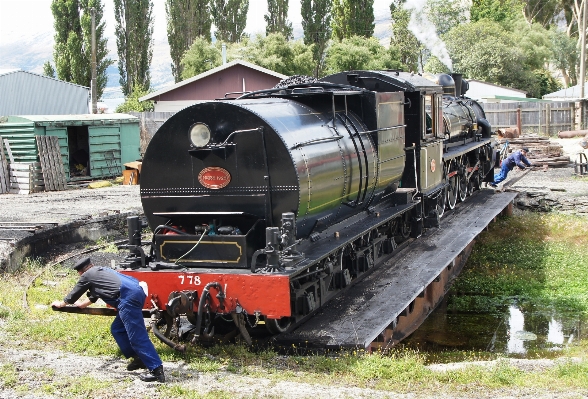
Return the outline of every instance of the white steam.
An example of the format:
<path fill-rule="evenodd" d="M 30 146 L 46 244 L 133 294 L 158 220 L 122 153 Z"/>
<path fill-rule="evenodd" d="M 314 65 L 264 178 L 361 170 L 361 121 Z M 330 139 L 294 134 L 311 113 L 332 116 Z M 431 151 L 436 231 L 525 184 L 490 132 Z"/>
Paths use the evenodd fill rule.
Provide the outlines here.
<path fill-rule="evenodd" d="M 430 50 L 432 55 L 436 56 L 443 64 L 447 66 L 450 72 L 453 72 L 451 58 L 450 58 L 444 42 L 437 36 L 434 24 L 430 22 L 424 10 L 426 4 L 426 0 L 409 0 L 404 5 L 404 9 L 411 12 L 411 18 L 408 25 L 408 28 L 425 47 Z"/>

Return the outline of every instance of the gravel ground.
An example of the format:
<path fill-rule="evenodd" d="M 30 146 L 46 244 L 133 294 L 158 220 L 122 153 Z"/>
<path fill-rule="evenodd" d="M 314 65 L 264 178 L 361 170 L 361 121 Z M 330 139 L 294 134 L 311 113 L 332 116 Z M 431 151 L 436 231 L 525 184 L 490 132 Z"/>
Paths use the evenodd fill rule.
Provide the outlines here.
<path fill-rule="evenodd" d="M 587 398 L 588 391 L 579 391 L 553 392 L 523 388 L 503 388 L 496 390 L 481 389 L 473 387 L 467 388 L 467 392 L 444 392 L 442 388 L 431 392 L 424 392 L 410 388 L 410 384 L 400 388 L 411 393 L 400 393 L 347 385 L 343 382 L 328 385 L 317 382 L 313 383 L 286 381 L 274 378 L 256 378 L 224 371 L 204 373 L 189 369 L 183 361 L 164 362 L 167 384 L 172 384 L 184 390 L 192 390 L 201 395 L 218 391 L 236 398 L 312 398 L 317 397 L 322 399 L 363 398 L 431 399 L 435 398 L 468 399 L 472 398 L 489 399 L 531 398 L 542 399 L 560 399 Z M 65 389 L 86 375 L 101 381 L 107 382 L 110 386 L 92 393 L 92 398 L 116 399 L 131 398 L 165 398 L 164 394 L 158 390 L 159 383 L 144 383 L 137 379 L 138 372 L 126 372 L 127 361 L 113 357 L 88 357 L 50 350 L 44 351 L 20 350 L 0 339 L 0 364 L 11 364 L 17 369 L 18 387 L 4 388 L 0 385 L 0 398 L 7 399 L 25 398 L 30 399 L 55 399 L 73 396 Z M 560 361 L 575 361 L 575 359 L 555 360 L 527 360 L 505 359 L 513 366 L 525 372 L 538 371 L 553 367 Z M 494 367 L 497 361 L 462 364 L 433 365 L 428 367 L 437 372 L 449 371 L 472 364 L 487 367 Z M 81 392 L 73 397 L 86 398 L 87 394 Z M 52 388 L 51 393 L 47 393 L 47 386 Z"/>
<path fill-rule="evenodd" d="M 39 398 L 54 399 L 66 396 L 61 386 L 66 386 L 86 375 L 109 382 L 110 386 L 93 395 L 94 398 L 120 399 L 125 398 L 163 398 L 157 383 L 143 383 L 136 378 L 137 372 L 126 372 L 126 360 L 113 357 L 88 357 L 50 350 L 34 351 L 18 349 L 18 344 L 7 339 L 2 332 L 2 322 L 0 318 L 0 365 L 7 364 L 13 365 L 17 372 L 17 383 L 9 387 L 0 386 L 0 399 L 25 398 Z M 409 399 L 447 398 L 458 399 L 475 397 L 480 398 L 529 398 L 548 399 L 588 398 L 588 391 L 553 392 L 532 390 L 525 388 L 502 388 L 494 391 L 473 388 L 467 392 L 426 392 L 398 393 L 345 385 L 344 380 L 335 385 L 281 381 L 271 378 L 257 378 L 226 372 L 211 372 L 201 373 L 189 369 L 183 361 L 164 363 L 168 383 L 195 390 L 201 395 L 216 391 L 228 392 L 234 397 L 311 398 L 371 398 L 375 397 Z M 138 186 L 114 186 L 100 189 L 79 189 L 62 192 L 40 193 L 26 196 L 14 195 L 0 195 L 2 210 L 0 222 L 29 221 L 41 221 L 61 224 L 92 217 L 104 216 L 104 212 L 141 211 Z M 571 210 L 585 200 L 588 206 L 588 185 L 586 179 L 573 178 L 573 168 L 559 168 L 546 171 L 530 171 L 511 188 L 523 193 L 530 202 L 542 196 L 555 204 L 571 204 Z M 511 360 L 511 364 L 525 371 L 542 370 L 553 367 L 557 361 L 545 359 L 529 360 Z M 579 139 L 563 139 L 564 151 L 572 155 L 581 150 L 578 143 Z M 450 370 L 465 366 L 465 363 L 429 366 L 436 371 Z M 0 241 L 0 254 L 10 248 L 6 242 Z M 480 362 L 475 364 L 491 367 L 494 362 Z M 517 173 L 513 171 L 508 179 L 517 178 Z M 51 393 L 47 393 L 46 386 L 52 387 Z M 75 397 L 88 397 L 83 392 Z"/>

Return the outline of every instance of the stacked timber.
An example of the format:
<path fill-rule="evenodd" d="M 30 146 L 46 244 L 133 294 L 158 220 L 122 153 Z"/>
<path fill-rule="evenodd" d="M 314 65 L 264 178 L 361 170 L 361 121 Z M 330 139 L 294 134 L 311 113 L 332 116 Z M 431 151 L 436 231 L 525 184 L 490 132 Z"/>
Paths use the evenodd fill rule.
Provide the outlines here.
<path fill-rule="evenodd" d="M 524 148 L 528 148 L 530 152 L 527 156 L 531 163 L 538 166 L 561 167 L 567 167 L 571 162 L 570 157 L 563 154 L 563 146 L 557 143 L 553 142 L 547 137 L 539 136 L 535 134 L 530 134 L 526 135 L 522 135 L 518 138 L 506 139 L 498 139 L 497 142 L 501 144 L 508 140 L 509 146 L 509 152 L 513 152 Z"/>
<path fill-rule="evenodd" d="M 0 194 L 6 193 L 9 191 L 10 187 L 9 168 L 7 159 L 4 153 L 2 137 L 0 135 Z"/>

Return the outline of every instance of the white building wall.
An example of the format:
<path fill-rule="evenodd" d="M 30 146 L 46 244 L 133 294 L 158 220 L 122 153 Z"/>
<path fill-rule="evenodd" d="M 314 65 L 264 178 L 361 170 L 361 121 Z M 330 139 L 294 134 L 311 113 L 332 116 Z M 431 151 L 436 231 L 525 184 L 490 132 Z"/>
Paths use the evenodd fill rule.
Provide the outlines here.
<path fill-rule="evenodd" d="M 500 86 L 495 85 L 473 80 L 468 80 L 469 88 L 465 95 L 473 99 L 480 101 L 484 101 L 484 99 L 492 99 L 496 96 L 501 96 L 526 98 L 526 93 L 522 91 Z"/>

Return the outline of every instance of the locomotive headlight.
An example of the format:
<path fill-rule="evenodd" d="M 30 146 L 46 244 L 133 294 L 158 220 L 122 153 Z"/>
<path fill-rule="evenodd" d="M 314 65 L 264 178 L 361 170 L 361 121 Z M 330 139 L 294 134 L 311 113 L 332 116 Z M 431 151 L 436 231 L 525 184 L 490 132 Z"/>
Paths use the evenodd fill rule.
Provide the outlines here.
<path fill-rule="evenodd" d="M 211 133 L 209 127 L 202 123 L 197 123 L 192 125 L 190 129 L 190 137 L 192 144 L 196 147 L 202 147 L 206 146 L 209 142 L 211 137 Z"/>

